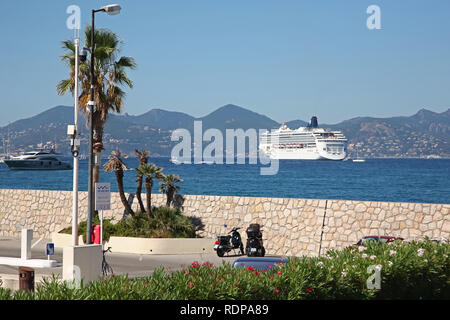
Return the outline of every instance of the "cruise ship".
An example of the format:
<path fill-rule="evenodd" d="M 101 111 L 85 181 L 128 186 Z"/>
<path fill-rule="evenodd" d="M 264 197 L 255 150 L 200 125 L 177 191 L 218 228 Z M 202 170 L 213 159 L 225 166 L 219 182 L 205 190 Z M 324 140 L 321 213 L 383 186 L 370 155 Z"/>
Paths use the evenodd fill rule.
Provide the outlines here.
<path fill-rule="evenodd" d="M 56 157 L 57 154 L 53 150 L 47 151 L 41 150 L 33 151 L 27 152 L 22 155 L 14 157 L 9 157 L 11 158 L 3 161 L 11 170 L 69 170 L 73 168 L 69 163 L 63 162 Z"/>
<path fill-rule="evenodd" d="M 319 128 L 318 124 L 317 117 L 313 116 L 310 124 L 306 127 L 300 127 L 296 130 L 288 128 L 284 123 L 279 129 L 265 132 L 260 135 L 259 149 L 272 159 L 316 160 L 341 160 L 345 159 L 347 152 L 346 148 L 347 140 L 341 131 L 335 131 Z"/>

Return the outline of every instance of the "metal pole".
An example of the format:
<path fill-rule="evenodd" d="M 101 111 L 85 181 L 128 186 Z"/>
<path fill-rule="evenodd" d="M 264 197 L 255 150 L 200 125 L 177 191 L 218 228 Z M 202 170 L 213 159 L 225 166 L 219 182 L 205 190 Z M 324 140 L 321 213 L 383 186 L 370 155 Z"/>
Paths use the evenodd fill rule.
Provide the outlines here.
<path fill-rule="evenodd" d="M 78 246 L 78 159 L 78 155 L 74 157 L 73 168 L 73 197 L 72 220 L 72 228 L 73 246 Z M 78 134 L 78 74 L 79 68 L 78 64 L 79 58 L 79 40 L 77 37 L 75 40 L 75 85 L 74 94 L 75 98 L 74 109 L 74 121 L 75 129 L 74 144 Z"/>
<path fill-rule="evenodd" d="M 92 10 L 91 42 L 91 61 L 90 72 L 91 76 L 90 97 L 89 106 L 90 110 L 89 115 L 90 115 L 89 126 L 90 131 L 89 136 L 89 171 L 88 194 L 88 203 L 87 226 L 87 244 L 91 244 L 92 226 L 92 219 L 94 211 L 93 192 L 93 127 L 93 113 L 95 108 L 94 91 L 94 52 L 95 48 L 94 37 L 94 26 L 95 10 Z"/>
<path fill-rule="evenodd" d="M 100 243 L 102 246 L 102 250 L 103 248 L 103 210 L 101 210 L 100 226 Z"/>

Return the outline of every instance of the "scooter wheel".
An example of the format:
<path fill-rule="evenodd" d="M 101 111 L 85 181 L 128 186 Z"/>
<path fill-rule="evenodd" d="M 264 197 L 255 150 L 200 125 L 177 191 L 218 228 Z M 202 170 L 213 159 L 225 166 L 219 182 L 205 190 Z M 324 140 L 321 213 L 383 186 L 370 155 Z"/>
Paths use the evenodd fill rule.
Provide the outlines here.
<path fill-rule="evenodd" d="M 262 247 L 261 252 L 261 257 L 264 257 L 265 255 L 265 249 L 266 248 Z"/>
<path fill-rule="evenodd" d="M 219 248 L 217 250 L 217 254 L 219 257 L 223 257 L 224 255 L 224 250 Z"/>

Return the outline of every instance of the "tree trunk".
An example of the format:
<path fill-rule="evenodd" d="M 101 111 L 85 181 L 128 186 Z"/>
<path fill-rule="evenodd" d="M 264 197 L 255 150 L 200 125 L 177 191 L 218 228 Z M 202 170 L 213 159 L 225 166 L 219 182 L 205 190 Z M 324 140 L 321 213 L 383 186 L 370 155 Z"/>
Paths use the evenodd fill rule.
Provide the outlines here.
<path fill-rule="evenodd" d="M 100 181 L 100 172 L 101 156 L 101 152 L 103 149 L 102 139 L 103 133 L 103 123 L 99 120 L 100 114 L 96 111 L 93 115 L 94 118 L 93 123 L 93 150 L 94 154 L 93 177 L 93 184 L 94 184 Z M 94 216 L 98 218 L 98 211 L 95 211 Z M 95 162 L 95 159 L 97 159 L 98 163 Z M 95 157 L 96 153 L 98 157 Z"/>
<path fill-rule="evenodd" d="M 124 206 L 125 210 L 133 217 L 135 217 L 135 214 L 130 205 L 125 195 L 123 185 L 123 170 L 119 169 L 121 170 L 116 170 L 116 176 L 118 189 L 121 201 Z"/>
<path fill-rule="evenodd" d="M 167 191 L 167 196 L 166 207 L 170 207 L 171 203 L 172 203 L 174 194 L 174 190 L 173 189 L 169 187 Z"/>
<path fill-rule="evenodd" d="M 153 182 L 151 178 L 146 178 L 145 181 L 146 190 L 146 194 L 147 200 L 146 198 L 147 206 L 147 212 L 150 218 L 152 218 L 152 212 L 151 199 L 151 195 Z"/>
<path fill-rule="evenodd" d="M 142 213 L 146 213 L 146 212 L 142 199 L 141 195 L 142 191 L 142 187 L 143 179 L 142 177 L 139 177 L 137 181 L 137 186 L 136 195 L 140 208 L 140 209 Z"/>

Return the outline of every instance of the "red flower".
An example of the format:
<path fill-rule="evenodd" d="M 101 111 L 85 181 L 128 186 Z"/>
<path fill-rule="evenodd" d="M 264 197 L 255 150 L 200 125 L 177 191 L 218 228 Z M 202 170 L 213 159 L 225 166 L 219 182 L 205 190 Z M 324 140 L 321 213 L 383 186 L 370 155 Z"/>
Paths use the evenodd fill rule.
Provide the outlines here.
<path fill-rule="evenodd" d="M 259 276 L 259 272 L 257 271 L 255 271 L 254 274 L 255 276 Z"/>
<path fill-rule="evenodd" d="M 213 266 L 214 268 L 214 265 L 208 262 L 204 262 L 203 264 L 202 262 L 202 266 L 207 266 L 212 268 Z"/>
<path fill-rule="evenodd" d="M 306 292 L 309 292 L 307 293 L 311 292 L 312 289 L 308 287 L 306 290 Z"/>
<path fill-rule="evenodd" d="M 188 285 L 188 287 L 190 287 L 194 285 L 194 282 L 190 282 Z"/>
<path fill-rule="evenodd" d="M 193 268 L 199 267 L 200 265 L 198 261 L 194 261 L 191 266 Z"/>
<path fill-rule="evenodd" d="M 248 271 L 255 271 L 255 269 L 251 266 L 250 266 L 245 269 Z"/>
<path fill-rule="evenodd" d="M 274 293 L 278 293 L 279 291 L 276 287 L 274 290 Z"/>
<path fill-rule="evenodd" d="M 282 273 L 279 271 L 277 271 L 278 276 L 281 276 Z"/>
<path fill-rule="evenodd" d="M 189 270 L 185 270 L 185 273 L 188 274 L 190 273 Z"/>

